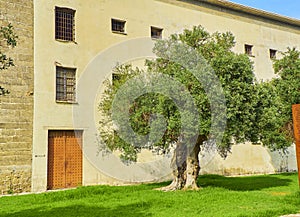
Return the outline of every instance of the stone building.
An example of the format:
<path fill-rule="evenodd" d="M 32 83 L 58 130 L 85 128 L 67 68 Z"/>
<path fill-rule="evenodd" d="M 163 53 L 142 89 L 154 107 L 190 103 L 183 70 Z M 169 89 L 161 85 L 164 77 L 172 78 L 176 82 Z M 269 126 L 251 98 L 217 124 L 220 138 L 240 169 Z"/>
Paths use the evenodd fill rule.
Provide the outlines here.
<path fill-rule="evenodd" d="M 18 47 L 12 52 L 16 57 L 16 67 L 0 74 L 1 79 L 0 84 L 6 84 L 12 93 L 8 96 L 1 97 L 0 142 L 0 181 L 5 184 L 2 188 L 6 193 L 12 176 L 15 181 L 14 186 L 20 185 L 21 190 L 43 191 L 47 189 L 64 188 L 81 185 L 104 184 L 119 184 L 163 180 L 167 178 L 170 170 L 163 158 L 152 155 L 145 151 L 139 163 L 125 166 L 115 155 L 105 156 L 97 152 L 98 142 L 96 135 L 98 115 L 96 106 L 101 88 L 101 81 L 111 76 L 111 70 L 117 64 L 135 60 L 151 55 L 151 47 L 157 38 L 166 38 L 173 33 L 178 33 L 187 28 L 191 28 L 196 25 L 201 25 L 210 32 L 218 31 L 222 32 L 231 31 L 236 37 L 235 52 L 248 54 L 253 61 L 257 79 L 268 79 L 274 76 L 272 65 L 272 59 L 280 56 L 279 52 L 298 45 L 300 41 L 300 21 L 286 17 L 221 0 L 112 0 L 89 0 L 87 4 L 81 0 L 30 1 L 12 0 L 0 0 L 6 9 L 5 14 L 0 14 L 1 22 L 8 20 L 16 27 L 20 40 Z M 267 173 L 296 170 L 294 148 L 290 148 L 290 155 L 282 156 L 278 153 L 272 153 L 261 146 L 243 144 L 234 147 L 231 155 L 225 161 L 213 153 L 201 159 L 203 173 L 216 173 L 229 175 Z M 34 75 L 34 93 L 33 90 L 33 71 Z"/>
<path fill-rule="evenodd" d="M 8 70 L 0 70 L 0 86 L 4 87 L 10 91 L 10 95 L 0 96 L 0 193 L 18 192 L 31 190 L 32 157 L 32 143 L 33 121 L 33 93 L 34 83 L 33 54 L 33 1 L 25 0 L 0 0 L 0 25 L 12 24 L 18 36 L 18 43 L 16 47 L 7 51 L 10 56 L 14 59 L 16 65 Z"/>

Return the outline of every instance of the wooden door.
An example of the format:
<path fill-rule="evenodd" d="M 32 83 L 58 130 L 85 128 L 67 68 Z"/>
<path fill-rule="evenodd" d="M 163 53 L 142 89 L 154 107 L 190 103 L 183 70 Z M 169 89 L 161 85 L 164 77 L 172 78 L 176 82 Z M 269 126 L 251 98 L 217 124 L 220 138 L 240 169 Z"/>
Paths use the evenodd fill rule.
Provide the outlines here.
<path fill-rule="evenodd" d="M 56 189 L 73 187 L 80 186 L 82 183 L 82 131 L 66 131 L 52 130 L 48 132 L 48 180 L 47 189 Z"/>

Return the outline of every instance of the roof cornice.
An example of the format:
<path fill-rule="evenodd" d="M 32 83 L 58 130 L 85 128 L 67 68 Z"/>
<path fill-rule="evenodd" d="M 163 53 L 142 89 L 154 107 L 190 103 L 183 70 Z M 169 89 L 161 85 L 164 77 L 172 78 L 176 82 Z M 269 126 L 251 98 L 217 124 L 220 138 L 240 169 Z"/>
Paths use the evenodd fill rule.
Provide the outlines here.
<path fill-rule="evenodd" d="M 247 6 L 235 3 L 225 0 L 196 0 L 196 1 L 205 3 L 220 7 L 227 9 L 252 15 L 260 17 L 266 19 L 280 22 L 286 24 L 298 27 L 300 27 L 300 20 L 281 15 L 275 13 L 269 12 L 259 9 L 254 8 Z"/>

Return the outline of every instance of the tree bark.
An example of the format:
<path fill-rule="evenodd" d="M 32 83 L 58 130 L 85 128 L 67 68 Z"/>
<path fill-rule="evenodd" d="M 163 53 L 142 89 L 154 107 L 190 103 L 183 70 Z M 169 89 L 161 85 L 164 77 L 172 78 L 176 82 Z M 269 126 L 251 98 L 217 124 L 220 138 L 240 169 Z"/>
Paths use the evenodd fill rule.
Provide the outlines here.
<path fill-rule="evenodd" d="M 187 149 L 186 145 L 182 144 L 181 142 L 177 142 L 172 159 L 171 164 L 173 179 L 172 183 L 168 186 L 162 188 L 159 190 L 166 191 L 173 191 L 181 189 L 184 187 L 186 179 L 186 163 L 187 153 Z"/>
<path fill-rule="evenodd" d="M 186 179 L 184 188 L 185 190 L 189 189 L 191 190 L 195 190 L 199 189 L 199 188 L 197 184 L 197 178 L 199 174 L 200 169 L 199 160 L 200 145 L 197 143 L 190 152 L 188 156 L 187 155 L 186 166 Z"/>
<path fill-rule="evenodd" d="M 189 148 L 188 146 L 178 142 L 174 151 L 174 154 L 171 162 L 171 166 L 173 173 L 173 179 L 172 183 L 168 186 L 159 189 L 161 190 L 166 191 L 173 191 L 183 189 L 197 190 L 199 188 L 197 184 L 197 179 L 200 169 L 199 162 L 199 158 L 200 146 L 205 140 L 205 138 L 199 136 L 197 140 L 196 144 Z"/>

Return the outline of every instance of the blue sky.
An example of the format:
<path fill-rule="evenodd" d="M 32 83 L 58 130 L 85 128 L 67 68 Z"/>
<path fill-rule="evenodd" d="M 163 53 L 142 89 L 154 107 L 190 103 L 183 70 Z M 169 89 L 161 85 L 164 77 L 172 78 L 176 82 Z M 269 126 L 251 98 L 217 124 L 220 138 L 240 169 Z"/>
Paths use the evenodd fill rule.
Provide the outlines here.
<path fill-rule="evenodd" d="M 228 0 L 232 2 L 241 4 L 271 12 L 290 17 L 300 19 L 300 1 L 298 0 Z"/>

